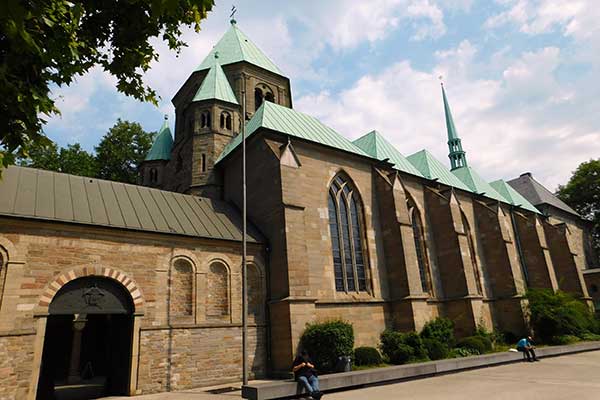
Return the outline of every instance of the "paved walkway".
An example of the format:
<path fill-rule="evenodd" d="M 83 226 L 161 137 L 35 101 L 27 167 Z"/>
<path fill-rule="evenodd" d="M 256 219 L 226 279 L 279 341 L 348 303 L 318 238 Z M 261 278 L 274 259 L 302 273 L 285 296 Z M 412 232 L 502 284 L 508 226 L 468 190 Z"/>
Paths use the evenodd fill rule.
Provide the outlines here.
<path fill-rule="evenodd" d="M 467 400 L 471 399 L 494 400 L 593 400 L 600 399 L 600 351 L 545 359 L 538 363 L 520 363 L 469 371 L 453 374 L 387 385 L 376 386 L 363 389 L 326 394 L 323 399 L 332 400 L 375 400 L 380 399 L 409 400 Z M 240 391 L 217 395 L 199 391 L 184 392 L 141 396 L 134 397 L 138 400 L 225 400 L 240 399 Z"/>

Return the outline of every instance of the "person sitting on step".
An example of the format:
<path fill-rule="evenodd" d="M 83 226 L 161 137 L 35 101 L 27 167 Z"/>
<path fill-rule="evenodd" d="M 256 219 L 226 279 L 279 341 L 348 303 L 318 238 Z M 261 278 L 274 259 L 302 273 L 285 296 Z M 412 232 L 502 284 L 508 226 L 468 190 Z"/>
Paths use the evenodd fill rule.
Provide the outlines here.
<path fill-rule="evenodd" d="M 532 343 L 533 341 L 531 336 L 528 336 L 528 337 L 520 339 L 517 344 L 517 349 L 519 352 L 523 352 L 526 356 L 529 362 L 538 361 L 540 360 L 538 360 L 534 351 L 535 347 Z"/>
<path fill-rule="evenodd" d="M 321 398 L 322 394 L 319 389 L 319 383 L 317 373 L 315 367 L 312 363 L 310 358 L 306 350 L 302 350 L 293 362 L 292 369 L 296 381 L 300 382 L 306 389 L 310 397 L 317 400 Z"/>

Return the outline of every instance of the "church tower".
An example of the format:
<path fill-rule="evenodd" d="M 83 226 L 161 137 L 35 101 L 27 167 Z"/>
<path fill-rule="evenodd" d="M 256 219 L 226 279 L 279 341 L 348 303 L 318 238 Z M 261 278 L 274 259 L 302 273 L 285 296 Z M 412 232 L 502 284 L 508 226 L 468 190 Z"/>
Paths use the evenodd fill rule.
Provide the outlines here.
<path fill-rule="evenodd" d="M 238 28 L 236 22 L 233 18 L 229 29 L 175 95 L 172 101 L 176 112 L 175 136 L 171 157 L 166 169 L 168 178 L 161 188 L 168 190 L 215 198 L 222 198 L 222 173 L 214 165 L 228 143 L 241 132 L 241 124 L 249 120 L 264 102 L 268 101 L 291 108 L 292 105 L 289 80 L 273 62 Z M 246 115 L 242 116 L 242 106 L 244 100 L 246 107 Z"/>
<path fill-rule="evenodd" d="M 171 153 L 173 145 L 173 141 L 170 129 L 168 123 L 168 116 L 165 115 L 164 122 L 156 137 L 150 150 L 140 166 L 139 176 L 140 182 L 143 186 L 156 187 L 162 187 L 165 181 L 165 173 L 166 167 L 171 157 Z"/>
<path fill-rule="evenodd" d="M 448 137 L 449 157 L 451 164 L 451 170 L 453 170 L 467 166 L 466 155 L 462 148 L 461 140 L 458 136 L 455 126 L 443 84 L 442 82 L 441 86 L 442 90 L 446 124 Z"/>

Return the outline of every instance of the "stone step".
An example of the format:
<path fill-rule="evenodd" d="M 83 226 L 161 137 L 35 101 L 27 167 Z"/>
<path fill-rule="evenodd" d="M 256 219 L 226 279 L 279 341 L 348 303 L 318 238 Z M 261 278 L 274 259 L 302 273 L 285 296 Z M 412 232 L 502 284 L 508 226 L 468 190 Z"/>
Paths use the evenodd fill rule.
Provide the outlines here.
<path fill-rule="evenodd" d="M 489 354 L 461 358 L 449 359 L 381 368 L 325 375 L 319 377 L 319 383 L 322 391 L 356 388 L 362 386 L 428 377 L 440 374 L 451 373 L 477 368 L 481 368 L 514 362 L 523 361 L 523 355 L 517 352 L 506 352 Z M 304 392 L 302 387 L 296 382 L 292 380 L 287 380 L 242 386 L 242 398 L 256 400 L 264 400 L 298 396 Z M 557 356 L 587 351 L 600 350 L 600 341 L 569 345 L 545 347 L 536 349 L 536 354 L 541 358 Z"/>

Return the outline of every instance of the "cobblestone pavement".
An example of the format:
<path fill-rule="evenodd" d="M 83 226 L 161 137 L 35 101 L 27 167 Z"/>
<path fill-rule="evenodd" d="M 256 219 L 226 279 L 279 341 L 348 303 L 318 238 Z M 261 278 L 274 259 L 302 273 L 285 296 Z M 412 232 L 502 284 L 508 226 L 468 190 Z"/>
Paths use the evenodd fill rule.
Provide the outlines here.
<path fill-rule="evenodd" d="M 361 399 L 376 400 L 380 399 L 409 400 L 468 400 L 473 399 L 498 400 L 600 400 L 600 351 L 596 351 L 545 359 L 538 363 L 520 363 L 482 369 L 387 385 L 375 386 L 362 389 L 326 394 L 323 399 L 334 400 L 356 400 Z M 193 391 L 142 396 L 135 397 L 136 400 L 231 400 L 240 398 L 240 391 L 216 395 L 198 389 Z M 114 397 L 109 399 L 126 399 Z"/>

